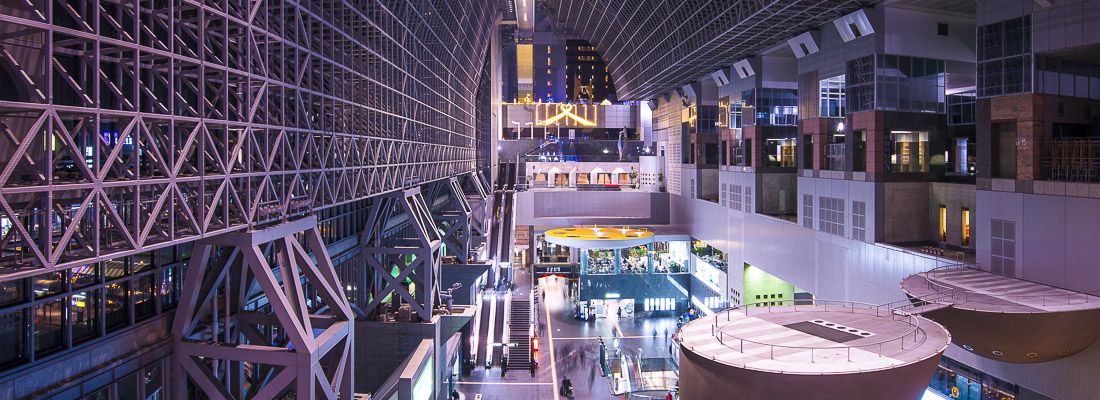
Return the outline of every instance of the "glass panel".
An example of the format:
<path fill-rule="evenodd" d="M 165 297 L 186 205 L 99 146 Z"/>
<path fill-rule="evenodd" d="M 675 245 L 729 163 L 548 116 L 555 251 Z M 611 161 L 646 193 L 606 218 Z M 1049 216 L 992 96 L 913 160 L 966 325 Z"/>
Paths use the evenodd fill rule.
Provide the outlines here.
<path fill-rule="evenodd" d="M 19 280 L 0 282 L 0 306 L 4 306 L 19 303 L 25 301 L 25 294 L 24 290 L 26 281 L 22 279 Z"/>
<path fill-rule="evenodd" d="M 159 362 L 146 368 L 144 376 L 145 400 L 159 400 L 163 399 L 163 377 L 162 368 Z"/>
<path fill-rule="evenodd" d="M 105 299 L 106 327 L 108 332 L 127 325 L 129 322 L 128 303 L 128 294 L 129 282 L 119 282 L 117 283 L 109 284 L 105 286 Z"/>
<path fill-rule="evenodd" d="M 136 279 L 134 282 L 135 287 L 133 293 L 134 299 L 135 320 L 142 320 L 151 316 L 155 313 L 154 300 L 154 275 L 150 274 Z"/>
<path fill-rule="evenodd" d="M 133 261 L 132 266 L 133 272 L 140 272 L 148 269 L 153 266 L 153 254 L 150 252 L 146 252 L 144 253 L 140 253 L 133 256 Z"/>
<path fill-rule="evenodd" d="M 75 267 L 70 270 L 70 279 L 72 284 L 72 288 L 75 289 L 92 285 L 98 282 L 98 276 L 97 271 L 99 265 L 93 264 L 83 266 Z"/>
<path fill-rule="evenodd" d="M 73 293 L 70 299 L 70 315 L 72 330 L 72 340 L 74 344 L 98 336 L 97 317 L 97 305 L 99 301 L 99 291 L 96 290 Z"/>
<path fill-rule="evenodd" d="M 32 277 L 31 279 L 33 286 L 32 286 L 35 298 L 41 298 L 60 293 L 64 290 L 63 272 L 59 271 Z"/>
<path fill-rule="evenodd" d="M 63 344 L 63 317 L 65 298 L 58 298 L 34 307 L 34 318 L 35 352 L 37 356 L 44 355 L 62 348 Z"/>
<path fill-rule="evenodd" d="M 162 270 L 159 290 L 161 298 L 162 309 L 170 309 L 175 307 L 179 300 L 180 292 L 180 281 L 176 272 L 180 269 L 178 265 L 171 265 L 166 267 Z"/>
<path fill-rule="evenodd" d="M 106 281 L 110 281 L 126 276 L 126 267 L 125 259 L 115 259 L 103 262 L 103 273 Z"/>
<path fill-rule="evenodd" d="M 138 396 L 137 389 L 137 374 L 131 374 L 120 379 L 117 384 L 117 390 L 116 392 L 118 400 L 137 400 Z"/>
<path fill-rule="evenodd" d="M 3 338 L 3 345 L 0 345 L 0 367 L 5 367 L 20 363 L 25 360 L 24 351 L 24 310 L 18 310 L 0 315 L 0 338 Z"/>

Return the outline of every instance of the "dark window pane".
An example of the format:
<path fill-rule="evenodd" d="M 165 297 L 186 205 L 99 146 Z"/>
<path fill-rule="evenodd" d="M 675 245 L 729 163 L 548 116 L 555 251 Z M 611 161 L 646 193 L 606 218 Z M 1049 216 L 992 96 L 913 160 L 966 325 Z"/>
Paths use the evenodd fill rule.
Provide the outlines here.
<path fill-rule="evenodd" d="M 64 289 L 63 273 L 59 271 L 32 277 L 31 280 L 33 284 L 33 290 L 36 298 L 41 298 L 60 293 L 65 290 Z"/>
<path fill-rule="evenodd" d="M 0 282 L 0 306 L 4 306 L 19 303 L 25 301 L 25 294 L 24 290 L 26 281 L 20 278 L 19 280 Z"/>
<path fill-rule="evenodd" d="M 103 273 L 106 281 L 110 281 L 126 276 L 126 266 L 125 259 L 121 258 L 103 262 Z"/>
<path fill-rule="evenodd" d="M 129 321 L 128 304 L 128 298 L 127 293 L 129 286 L 129 282 L 120 282 L 105 285 L 105 298 L 106 328 L 109 331 L 128 325 Z"/>
<path fill-rule="evenodd" d="M 34 316 L 35 352 L 36 356 L 44 355 L 62 348 L 63 344 L 63 318 L 65 298 L 60 298 L 38 305 L 33 308 Z"/>
<path fill-rule="evenodd" d="M 98 282 L 98 276 L 97 271 L 99 265 L 93 264 L 83 266 L 75 267 L 70 270 L 72 286 L 75 289 L 92 285 Z"/>
<path fill-rule="evenodd" d="M 180 280 L 178 272 L 181 268 L 177 265 L 171 265 L 164 268 L 161 273 L 159 291 L 161 298 L 162 309 L 167 310 L 175 307 L 179 301 L 180 291 Z"/>
<path fill-rule="evenodd" d="M 116 392 L 118 400 L 137 400 L 138 396 L 137 391 L 138 380 L 137 379 L 137 374 L 131 374 L 120 379 L 117 383 L 117 388 Z"/>
<path fill-rule="evenodd" d="M 99 301 L 99 290 L 93 290 L 73 293 L 70 300 L 70 316 L 72 328 L 72 340 L 74 344 L 93 338 L 98 336 L 97 313 L 97 305 Z"/>
<path fill-rule="evenodd" d="M 156 363 L 146 368 L 144 375 L 145 399 L 148 400 L 160 400 L 164 397 L 162 393 L 163 389 L 163 370 L 160 363 Z"/>
<path fill-rule="evenodd" d="M 154 302 L 154 275 L 148 274 L 135 280 L 134 297 L 135 320 L 142 320 L 151 316 L 155 313 Z"/>
<path fill-rule="evenodd" d="M 0 367 L 4 367 L 14 365 L 20 363 L 25 360 L 24 345 L 24 310 L 19 310 L 0 315 L 0 338 L 3 338 L 3 345 L 0 345 Z"/>
<path fill-rule="evenodd" d="M 133 257 L 132 269 L 134 273 L 147 270 L 153 266 L 153 256 L 151 252 L 146 252 L 144 253 L 139 253 Z"/>

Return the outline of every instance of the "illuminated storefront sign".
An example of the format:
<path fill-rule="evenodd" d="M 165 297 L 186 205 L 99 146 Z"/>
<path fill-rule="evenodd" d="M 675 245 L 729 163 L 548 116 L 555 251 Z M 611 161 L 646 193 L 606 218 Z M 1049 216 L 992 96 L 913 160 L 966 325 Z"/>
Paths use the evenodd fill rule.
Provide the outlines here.
<path fill-rule="evenodd" d="M 543 126 L 551 126 L 555 124 L 559 124 L 565 126 L 597 126 L 599 105 L 575 104 L 551 103 L 536 103 L 535 116 L 536 125 Z"/>

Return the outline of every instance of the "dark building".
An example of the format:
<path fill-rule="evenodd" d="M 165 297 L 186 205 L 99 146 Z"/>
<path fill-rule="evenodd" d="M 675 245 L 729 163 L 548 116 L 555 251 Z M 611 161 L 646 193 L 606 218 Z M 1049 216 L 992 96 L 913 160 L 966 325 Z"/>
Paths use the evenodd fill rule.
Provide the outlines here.
<path fill-rule="evenodd" d="M 614 102 L 618 100 L 614 83 L 611 77 L 607 66 L 595 47 L 585 40 L 567 40 L 566 45 L 566 97 L 568 101 L 579 102 L 585 101 L 592 102 L 600 102 L 607 100 Z"/>

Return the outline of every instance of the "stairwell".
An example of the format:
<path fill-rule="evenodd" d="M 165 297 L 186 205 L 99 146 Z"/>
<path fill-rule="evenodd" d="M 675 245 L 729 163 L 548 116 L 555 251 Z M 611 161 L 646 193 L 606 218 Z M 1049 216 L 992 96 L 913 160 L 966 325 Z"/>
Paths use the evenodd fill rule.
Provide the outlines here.
<path fill-rule="evenodd" d="M 531 308 L 530 297 L 525 298 L 513 298 L 509 315 L 509 335 L 508 342 L 515 345 L 513 347 L 509 347 L 507 359 L 508 369 L 527 369 L 531 367 L 531 345 L 530 336 Z"/>

